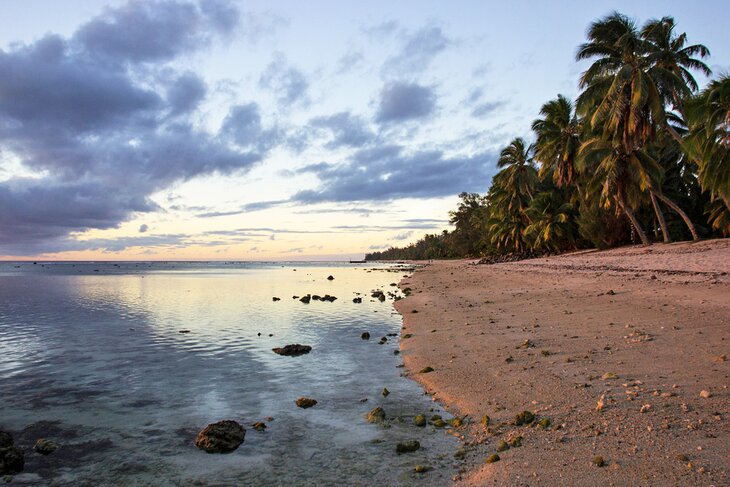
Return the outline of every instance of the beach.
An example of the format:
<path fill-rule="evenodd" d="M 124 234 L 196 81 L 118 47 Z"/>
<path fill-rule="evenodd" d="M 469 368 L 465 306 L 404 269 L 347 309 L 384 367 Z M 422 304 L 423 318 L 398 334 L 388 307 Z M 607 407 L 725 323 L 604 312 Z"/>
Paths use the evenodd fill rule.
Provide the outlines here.
<path fill-rule="evenodd" d="M 730 318 L 730 240 L 723 240 L 585 251 L 503 264 L 477 265 L 475 260 L 434 261 L 399 283 L 411 295 L 395 304 L 403 318 L 401 353 L 409 376 L 422 384 L 430 395 L 454 414 L 465 418 L 465 425 L 454 432 L 463 439 L 462 468 L 454 483 L 463 485 L 730 485 L 729 368 Z M 525 410 L 535 414 L 535 420 L 525 425 L 515 426 L 515 416 Z M 497 453 L 500 441 L 516 444 L 522 443 Z M 496 452 L 500 460 L 489 464 L 484 460 Z M 490 419 L 487 427 L 481 422 L 486 414 Z M 428 366 L 434 371 L 421 373 Z"/>

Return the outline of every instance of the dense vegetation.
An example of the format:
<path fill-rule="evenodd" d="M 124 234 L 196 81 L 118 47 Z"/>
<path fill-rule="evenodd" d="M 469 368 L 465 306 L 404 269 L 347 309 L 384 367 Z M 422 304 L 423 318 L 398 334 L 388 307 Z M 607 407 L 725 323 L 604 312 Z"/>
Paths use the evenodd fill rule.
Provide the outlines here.
<path fill-rule="evenodd" d="M 641 28 L 629 17 L 615 13 L 593 23 L 587 31 L 587 42 L 579 46 L 576 59 L 593 61 L 579 79 L 580 93 L 575 102 L 561 95 L 544 104 L 532 126 L 534 143 L 517 138 L 501 151 L 497 164 L 499 168 L 486 195 L 462 192 L 459 206 L 449 214 L 455 230 L 426 236 L 410 246 L 367 254 L 366 259 L 424 259 L 509 254 L 526 255 L 559 252 L 582 247 L 605 248 L 633 242 L 644 243 L 730 235 L 730 75 L 721 75 L 700 92 L 694 73 L 713 75 L 703 60 L 709 56 L 709 50 L 701 44 L 689 45 L 685 33 L 678 34 L 673 17 L 647 21 Z"/>

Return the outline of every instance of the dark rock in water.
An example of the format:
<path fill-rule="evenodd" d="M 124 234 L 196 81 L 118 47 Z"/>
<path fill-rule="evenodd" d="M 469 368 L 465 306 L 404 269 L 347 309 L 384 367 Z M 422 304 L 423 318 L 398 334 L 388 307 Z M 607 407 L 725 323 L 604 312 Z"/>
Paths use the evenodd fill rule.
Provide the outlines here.
<path fill-rule="evenodd" d="M 279 301 L 282 300 L 278 297 L 272 297 L 272 301 L 277 302 L 275 301 Z"/>
<path fill-rule="evenodd" d="M 245 430 L 238 422 L 231 420 L 224 420 L 216 423 L 210 424 L 197 435 L 195 442 L 195 446 L 209 453 L 227 453 L 235 450 L 244 442 L 245 434 Z"/>
<path fill-rule="evenodd" d="M 34 451 L 43 455 L 47 455 L 54 452 L 58 447 L 56 443 L 50 440 L 41 438 L 37 440 L 34 446 Z"/>
<path fill-rule="evenodd" d="M 357 297 L 352 299 L 353 303 L 362 303 L 362 299 L 361 297 Z"/>
<path fill-rule="evenodd" d="M 414 417 L 414 424 L 419 427 L 425 427 L 427 423 L 425 416 L 421 414 L 418 415 Z"/>
<path fill-rule="evenodd" d="M 427 472 L 431 470 L 431 467 L 427 465 L 416 465 L 414 468 L 414 472 L 419 473 L 423 473 Z"/>
<path fill-rule="evenodd" d="M 386 388 L 384 388 L 382 392 L 382 395 L 385 397 L 387 397 L 390 393 L 388 389 Z"/>
<path fill-rule="evenodd" d="M 11 434 L 3 431 L 0 431 L 0 448 L 5 448 L 9 447 L 13 445 L 13 439 Z"/>
<path fill-rule="evenodd" d="M 331 275 L 330 274 L 327 278 L 327 280 L 334 280 L 334 277 Z"/>
<path fill-rule="evenodd" d="M 361 335 L 361 339 L 365 340 L 369 340 L 370 338 L 370 333 L 368 332 L 363 332 Z"/>
<path fill-rule="evenodd" d="M 396 453 L 399 454 L 414 452 L 420 449 L 420 443 L 416 440 L 407 440 L 396 445 Z"/>
<path fill-rule="evenodd" d="M 316 301 L 318 300 L 322 300 L 322 297 L 318 295 L 317 296 L 316 294 L 311 296 L 311 299 Z"/>
<path fill-rule="evenodd" d="M 295 402 L 298 407 L 305 409 L 315 406 L 318 402 L 316 400 L 309 398 L 303 397 L 299 397 Z"/>
<path fill-rule="evenodd" d="M 381 301 L 382 302 L 386 300 L 386 296 L 385 295 L 381 293 L 378 298 L 380 302 Z"/>
<path fill-rule="evenodd" d="M 266 430 L 267 426 L 264 422 L 255 422 L 257 423 L 253 423 L 252 426 L 255 430 L 260 431 Z"/>
<path fill-rule="evenodd" d="M 13 475 L 22 472 L 24 465 L 24 454 L 22 450 L 13 446 L 9 446 L 4 448 L 0 448 L 0 474 L 7 475 Z"/>
<path fill-rule="evenodd" d="M 382 344 L 380 345 L 387 343 L 387 341 L 388 341 L 386 337 L 381 337 L 380 342 L 379 340 L 379 344 Z"/>
<path fill-rule="evenodd" d="M 301 302 L 306 304 L 310 302 L 311 297 L 310 295 L 306 295 L 301 298 L 300 299 Z"/>
<path fill-rule="evenodd" d="M 394 356 L 395 355 L 399 355 L 400 354 L 400 350 L 397 350 L 397 349 L 393 351 Z"/>
<path fill-rule="evenodd" d="M 180 335 L 181 334 L 185 334 L 190 333 L 190 330 L 185 329 L 183 330 L 179 330 Z"/>
<path fill-rule="evenodd" d="M 337 297 L 326 294 L 322 299 L 324 301 L 333 302 L 338 299 L 337 298 Z"/>
<path fill-rule="evenodd" d="M 377 423 L 385 421 L 386 417 L 385 411 L 380 407 L 376 407 L 369 412 L 366 416 L 366 420 L 371 423 Z"/>
<path fill-rule="evenodd" d="M 307 345 L 294 344 L 290 344 L 285 346 L 272 349 L 275 353 L 280 355 L 287 356 L 297 356 L 309 353 L 312 349 L 312 347 Z"/>
<path fill-rule="evenodd" d="M 399 335 L 396 333 L 388 333 L 387 336 L 390 337 L 394 337 Z"/>

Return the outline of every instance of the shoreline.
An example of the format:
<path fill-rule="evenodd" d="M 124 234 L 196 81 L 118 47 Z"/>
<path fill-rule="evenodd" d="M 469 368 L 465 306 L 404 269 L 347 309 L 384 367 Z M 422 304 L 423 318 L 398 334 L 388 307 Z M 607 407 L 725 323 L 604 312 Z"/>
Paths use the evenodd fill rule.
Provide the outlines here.
<path fill-rule="evenodd" d="M 728 356 L 730 349 L 730 239 L 581 252 L 501 264 L 474 265 L 475 260 L 438 261 L 417 269 L 411 277 L 401 280 L 401 289 L 412 288 L 410 296 L 394 304 L 403 317 L 401 352 L 408 375 L 453 414 L 467 418 L 465 426 L 454 430 L 464 441 L 463 474 L 456 477 L 456 485 L 547 485 L 570 484 L 727 485 L 730 481 L 730 431 L 726 417 L 730 407 Z M 516 414 L 528 410 L 551 423 L 548 428 L 510 425 Z M 484 460 L 495 452 L 499 442 L 522 436 L 522 446 L 500 452 L 501 461 L 487 465 Z M 484 414 L 491 418 L 488 429 L 479 423 Z M 435 370 L 427 374 L 419 373 L 427 365 Z M 604 467 L 593 464 L 600 455 Z"/>

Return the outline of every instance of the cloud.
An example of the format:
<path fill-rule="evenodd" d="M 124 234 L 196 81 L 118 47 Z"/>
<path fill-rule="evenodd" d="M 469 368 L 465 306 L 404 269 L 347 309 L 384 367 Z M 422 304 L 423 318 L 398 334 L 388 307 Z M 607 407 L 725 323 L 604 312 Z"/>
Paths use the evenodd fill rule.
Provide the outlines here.
<path fill-rule="evenodd" d="M 348 112 L 341 112 L 332 115 L 313 118 L 310 122 L 310 126 L 328 131 L 331 135 L 331 139 L 327 142 L 326 147 L 331 149 L 335 149 L 343 146 L 352 147 L 361 147 L 369 143 L 375 138 L 375 134 L 370 130 L 364 118 L 355 116 Z"/>
<path fill-rule="evenodd" d="M 409 238 L 413 235 L 414 231 L 406 231 L 408 232 L 403 232 L 393 237 L 393 240 L 401 241 Z"/>
<path fill-rule="evenodd" d="M 195 74 L 191 72 L 187 72 L 178 77 L 175 81 L 171 83 L 167 90 L 166 98 L 170 108 L 170 114 L 174 116 L 188 113 L 197 108 L 201 101 L 205 98 L 207 90 L 205 82 Z"/>
<path fill-rule="evenodd" d="M 496 151 L 488 150 L 467 156 L 449 156 L 439 150 L 420 151 L 406 153 L 402 146 L 390 145 L 359 150 L 343 163 L 337 165 L 327 164 L 319 166 L 314 172 L 321 182 L 318 189 L 300 191 L 291 198 L 293 202 L 304 203 L 359 201 L 382 201 L 403 198 L 428 198 L 452 195 L 464 191 L 485 191 L 494 170 L 497 157 Z"/>
<path fill-rule="evenodd" d="M 506 103 L 502 101 L 495 101 L 493 102 L 487 102 L 478 104 L 472 109 L 471 113 L 473 117 L 481 118 L 494 112 L 506 105 Z"/>
<path fill-rule="evenodd" d="M 389 74 L 397 76 L 419 74 L 426 70 L 437 55 L 445 50 L 452 42 L 446 37 L 440 27 L 431 26 L 422 28 L 414 32 L 405 35 L 405 41 L 400 51 L 385 62 L 382 69 L 382 73 L 387 75 Z"/>
<path fill-rule="evenodd" d="M 263 158 L 268 147 L 242 147 L 217 134 L 195 127 L 190 118 L 207 91 L 204 82 L 192 72 L 175 73 L 174 69 L 150 70 L 145 62 L 170 60 L 204 46 L 218 35 L 225 35 L 236 25 L 229 3 L 217 1 L 204 3 L 161 1 L 157 2 L 131 2 L 83 25 L 69 39 L 50 34 L 30 44 L 15 44 L 0 54 L 0 151 L 20 161 L 25 173 L 35 173 L 33 178 L 14 177 L 0 182 L 0 253 L 32 248 L 58 248 L 69 233 L 116 227 L 135 213 L 159 210 L 149 196 L 177 182 L 212 173 L 244 173 Z"/>
<path fill-rule="evenodd" d="M 121 61 L 133 63 L 168 61 L 187 51 L 193 50 L 209 44 L 215 34 L 229 35 L 239 23 L 238 10 L 227 1 L 208 0 L 199 4 L 189 2 L 165 0 L 153 1 L 136 0 L 114 9 L 108 9 L 105 14 L 97 17 L 78 28 L 72 39 L 82 45 L 86 52 L 115 64 Z"/>
<path fill-rule="evenodd" d="M 338 60 L 337 64 L 336 73 L 341 74 L 347 73 L 352 70 L 359 65 L 364 61 L 364 54 L 360 51 L 350 51 L 344 55 Z"/>
<path fill-rule="evenodd" d="M 237 145 L 243 148 L 252 148 L 262 153 L 267 151 L 279 142 L 280 138 L 280 133 L 279 129 L 275 127 L 268 129 L 263 128 L 261 119 L 260 108 L 258 104 L 252 102 L 244 105 L 236 105 L 231 107 L 228 114 L 224 120 L 221 129 L 221 134 Z"/>
<path fill-rule="evenodd" d="M 140 224 L 139 230 L 138 228 L 139 233 L 145 233 L 147 232 L 149 228 L 147 224 L 142 224 L 141 226 Z"/>
<path fill-rule="evenodd" d="M 275 95 L 280 106 L 287 107 L 298 103 L 305 106 L 309 104 L 309 100 L 307 92 L 309 87 L 309 83 L 305 75 L 299 70 L 289 65 L 282 53 L 277 53 L 274 59 L 267 67 L 259 79 L 259 86 L 271 90 Z"/>
<path fill-rule="evenodd" d="M 393 82 L 385 85 L 381 91 L 376 120 L 380 123 L 400 122 L 427 117 L 435 112 L 436 105 L 436 96 L 431 88 L 419 85 L 415 83 L 399 82 Z"/>

